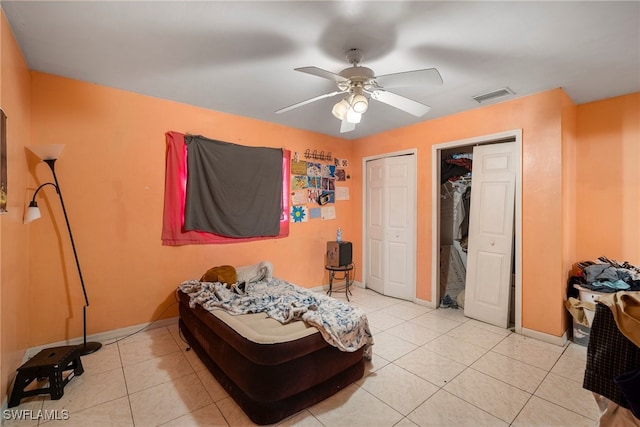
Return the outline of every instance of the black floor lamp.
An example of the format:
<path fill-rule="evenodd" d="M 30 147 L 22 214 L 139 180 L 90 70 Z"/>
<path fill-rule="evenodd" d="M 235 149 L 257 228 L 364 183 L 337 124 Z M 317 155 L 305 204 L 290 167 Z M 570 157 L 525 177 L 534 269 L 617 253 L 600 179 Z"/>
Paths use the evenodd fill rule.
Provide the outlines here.
<path fill-rule="evenodd" d="M 86 335 L 86 310 L 89 305 L 89 301 L 87 295 L 82 273 L 69 221 L 55 171 L 55 163 L 64 148 L 64 144 L 51 144 L 50 145 L 28 146 L 29 150 L 32 152 L 49 166 L 53 175 L 54 183 L 48 182 L 41 185 L 37 188 L 29 205 L 25 214 L 24 223 L 28 223 L 41 217 L 41 214 L 36 201 L 36 197 L 39 191 L 46 186 L 50 185 L 54 187 L 59 197 L 67 227 L 82 288 L 85 303 L 83 307 L 83 344 L 78 346 L 78 354 L 83 355 L 93 353 L 101 348 L 102 344 L 98 342 L 87 342 Z"/>

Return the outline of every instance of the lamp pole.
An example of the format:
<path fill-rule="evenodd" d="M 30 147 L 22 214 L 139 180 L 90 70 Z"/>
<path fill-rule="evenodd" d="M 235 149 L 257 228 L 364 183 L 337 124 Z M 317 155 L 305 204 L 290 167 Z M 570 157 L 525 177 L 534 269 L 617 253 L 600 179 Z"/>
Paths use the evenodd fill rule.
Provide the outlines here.
<path fill-rule="evenodd" d="M 83 355 L 93 353 L 101 348 L 102 344 L 98 342 L 87 342 L 86 335 L 86 310 L 89 305 L 89 301 L 87 295 L 83 277 L 70 224 L 63 199 L 55 170 L 55 163 L 56 159 L 44 159 L 43 161 L 49 166 L 52 172 L 54 180 L 54 184 L 48 183 L 41 185 L 34 194 L 32 203 L 34 203 L 38 191 L 44 186 L 48 184 L 54 185 L 60 200 L 66 224 L 70 239 L 74 257 L 82 288 L 85 303 L 83 307 L 83 342 L 82 346 L 78 348 L 78 354 Z"/>

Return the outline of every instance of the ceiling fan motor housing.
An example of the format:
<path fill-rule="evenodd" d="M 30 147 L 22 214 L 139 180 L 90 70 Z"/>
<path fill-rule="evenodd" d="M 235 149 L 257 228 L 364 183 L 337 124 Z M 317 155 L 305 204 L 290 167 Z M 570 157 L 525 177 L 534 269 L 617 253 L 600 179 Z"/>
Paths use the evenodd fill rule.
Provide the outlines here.
<path fill-rule="evenodd" d="M 342 90 L 347 90 L 352 89 L 355 87 L 363 87 L 367 89 L 371 86 L 371 82 L 375 79 L 375 74 L 370 68 L 359 66 L 355 66 L 344 69 L 338 74 L 348 80 L 338 83 L 338 88 Z"/>
<path fill-rule="evenodd" d="M 354 81 L 360 80 L 361 81 L 367 81 L 375 78 L 374 72 L 369 68 L 361 66 L 354 66 L 342 70 L 339 74 L 347 79 L 350 79 Z"/>

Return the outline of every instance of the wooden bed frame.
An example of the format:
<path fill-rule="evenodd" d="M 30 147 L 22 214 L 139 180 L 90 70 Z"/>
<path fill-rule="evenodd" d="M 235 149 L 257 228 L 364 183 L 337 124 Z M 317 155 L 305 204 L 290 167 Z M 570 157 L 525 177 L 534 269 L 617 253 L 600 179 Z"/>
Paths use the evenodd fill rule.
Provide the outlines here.
<path fill-rule="evenodd" d="M 220 309 L 212 313 L 198 306 L 189 308 L 189 296 L 179 291 L 180 329 L 185 338 L 212 374 L 244 411 L 252 421 L 258 424 L 273 424 L 332 395 L 363 376 L 364 370 L 364 346 L 354 352 L 343 352 L 328 344 L 317 329 L 298 321 L 283 325 L 261 313 L 232 316 Z"/>

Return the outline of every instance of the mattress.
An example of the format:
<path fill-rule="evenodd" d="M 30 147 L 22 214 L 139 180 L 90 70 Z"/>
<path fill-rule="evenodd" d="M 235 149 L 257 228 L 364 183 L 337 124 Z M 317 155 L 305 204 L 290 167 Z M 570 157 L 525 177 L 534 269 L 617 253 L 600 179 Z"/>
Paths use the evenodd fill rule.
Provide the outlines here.
<path fill-rule="evenodd" d="M 271 424 L 279 421 L 330 396 L 360 378 L 364 372 L 364 347 L 354 352 L 344 352 L 328 344 L 317 329 L 299 321 L 282 324 L 262 313 L 238 315 L 232 316 L 222 310 L 207 311 L 197 304 L 194 308 L 189 308 L 189 296 L 178 291 L 180 303 L 180 329 L 189 343 L 213 375 L 244 411 L 252 421 L 258 424 Z"/>

